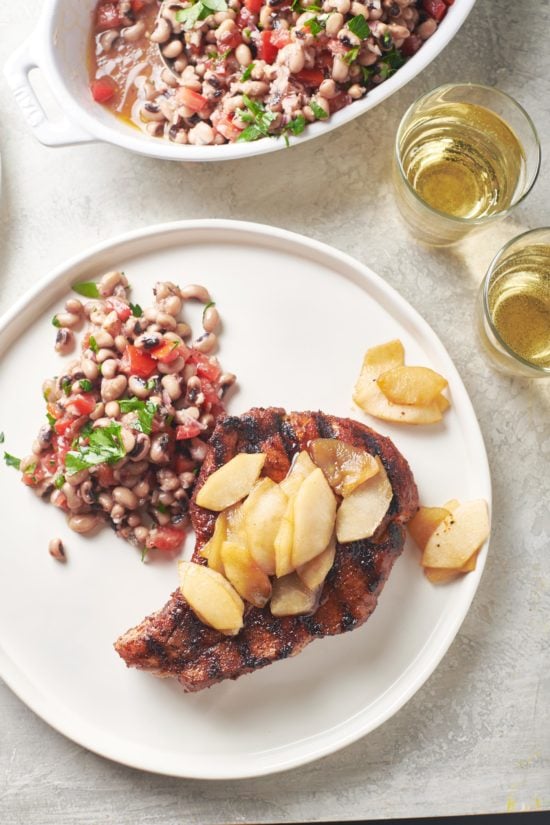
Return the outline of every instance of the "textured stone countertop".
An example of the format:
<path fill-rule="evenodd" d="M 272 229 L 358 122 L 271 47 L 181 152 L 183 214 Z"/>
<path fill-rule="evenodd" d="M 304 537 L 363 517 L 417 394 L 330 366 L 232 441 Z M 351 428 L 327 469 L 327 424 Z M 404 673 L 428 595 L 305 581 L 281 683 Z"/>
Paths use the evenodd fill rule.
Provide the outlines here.
<path fill-rule="evenodd" d="M 503 242 L 526 229 L 550 224 L 550 53 L 542 33 L 550 30 L 549 0 L 480 0 L 460 33 L 426 71 L 388 101 L 334 133 L 294 149 L 234 164 L 179 165 L 146 159 L 100 144 L 53 150 L 40 146 L 32 137 L 2 79 L 0 83 L 0 147 L 3 169 L 0 221 L 0 309 L 4 311 L 47 271 L 92 244 L 129 229 L 175 219 L 209 217 L 248 219 L 285 227 L 331 243 L 371 266 L 421 312 L 443 341 L 460 372 L 473 401 L 486 442 L 494 487 L 494 529 L 488 562 L 473 605 L 453 645 L 434 674 L 401 711 L 367 737 L 336 754 L 286 774 L 246 781 L 213 783 L 181 780 L 143 773 L 107 761 L 72 743 L 40 720 L 0 681 L 0 819 L 4 825 L 145 824 L 312 821 L 404 817 L 550 808 L 550 417 L 550 386 L 504 377 L 490 370 L 480 356 L 472 324 L 475 293 L 490 259 Z M 518 99 L 533 116 L 543 143 L 543 169 L 535 189 L 511 219 L 452 251 L 431 251 L 414 243 L 396 217 L 388 170 L 392 141 L 401 114 L 417 95 L 441 83 L 460 79 L 495 85 Z M 0 4 L 0 64 L 32 28 L 42 0 Z"/>

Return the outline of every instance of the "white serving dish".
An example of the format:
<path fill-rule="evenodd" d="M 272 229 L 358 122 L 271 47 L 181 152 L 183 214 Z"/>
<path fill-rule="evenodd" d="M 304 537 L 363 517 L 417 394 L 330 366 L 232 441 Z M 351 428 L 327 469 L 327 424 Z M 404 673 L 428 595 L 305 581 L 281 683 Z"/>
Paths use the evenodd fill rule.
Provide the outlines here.
<path fill-rule="evenodd" d="M 33 33 L 14 53 L 6 63 L 5 76 L 12 91 L 37 139 L 48 147 L 103 141 L 152 157 L 169 160 L 190 161 L 215 161 L 239 159 L 273 151 L 286 147 L 283 139 L 264 138 L 255 142 L 207 146 L 179 145 L 148 136 L 126 124 L 92 99 L 88 84 L 87 51 L 92 12 L 97 0 L 44 0 L 42 13 Z M 383 101 L 422 71 L 439 53 L 457 32 L 473 7 L 475 0 L 456 0 L 435 33 L 405 65 L 363 99 L 337 112 L 326 122 L 318 122 L 308 126 L 303 135 L 292 139 L 293 145 L 320 136 L 359 116 Z M 58 122 L 49 119 L 29 82 L 29 73 L 36 67 L 42 71 L 65 115 Z"/>
<path fill-rule="evenodd" d="M 128 669 L 111 647 L 119 634 L 162 605 L 177 585 L 176 564 L 140 564 L 139 552 L 106 529 L 93 538 L 70 533 L 61 511 L 40 501 L 3 462 L 0 466 L 3 541 L 0 556 L 0 676 L 32 710 L 68 737 L 101 755 L 138 768 L 176 776 L 217 779 L 242 778 L 285 770 L 333 752 L 375 729 L 400 709 L 433 672 L 460 628 L 480 581 L 488 550 L 486 542 L 475 571 L 442 587 L 431 586 L 420 570 L 418 550 L 408 540 L 369 621 L 354 632 L 313 642 L 300 655 L 196 694 L 185 695 L 175 681 Z M 156 279 L 204 282 L 219 306 L 223 321 L 219 355 L 224 368 L 238 373 L 238 390 L 230 401 L 230 413 L 239 414 L 256 405 L 316 410 L 357 418 L 392 438 L 411 464 L 423 503 L 436 505 L 451 498 L 491 500 L 491 484 L 486 454 L 476 415 L 456 368 L 435 333 L 411 306 L 372 271 L 340 251 L 281 229 L 239 222 L 206 220 L 168 224 L 139 230 L 87 250 L 42 279 L 0 321 L 0 397 L 13 400 L 2 404 L 3 449 L 22 457 L 45 418 L 40 388 L 44 378 L 58 373 L 64 362 L 55 352 L 51 317 L 69 295 L 70 284 L 96 278 L 109 268 L 123 267 L 132 285 L 132 300 L 147 306 Z M 452 405 L 440 424 L 414 428 L 371 419 L 351 404 L 351 393 L 366 347 L 397 337 L 403 341 L 409 363 L 429 365 L 447 377 Z M 62 567 L 47 554 L 48 539 L 59 535 L 67 547 L 68 563 Z M 425 692 L 422 700 L 430 713 L 430 695 Z"/>

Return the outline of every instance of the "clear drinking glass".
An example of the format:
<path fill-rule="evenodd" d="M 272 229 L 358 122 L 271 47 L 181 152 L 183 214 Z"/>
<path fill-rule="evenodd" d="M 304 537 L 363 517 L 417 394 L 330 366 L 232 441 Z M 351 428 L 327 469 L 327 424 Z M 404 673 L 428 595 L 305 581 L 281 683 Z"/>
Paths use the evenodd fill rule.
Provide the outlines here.
<path fill-rule="evenodd" d="M 502 371 L 515 375 L 534 378 L 550 378 L 550 227 L 529 231 L 511 240 L 497 253 L 490 266 L 480 289 L 477 312 L 477 326 L 484 352 L 492 364 Z"/>
<path fill-rule="evenodd" d="M 527 196 L 538 176 L 541 155 L 539 139 L 530 117 L 519 104 L 506 94 L 494 88 L 465 83 L 444 85 L 426 94 L 413 103 L 402 118 L 396 134 L 393 171 L 398 207 L 410 229 L 418 240 L 433 246 L 448 246 L 504 217 Z"/>

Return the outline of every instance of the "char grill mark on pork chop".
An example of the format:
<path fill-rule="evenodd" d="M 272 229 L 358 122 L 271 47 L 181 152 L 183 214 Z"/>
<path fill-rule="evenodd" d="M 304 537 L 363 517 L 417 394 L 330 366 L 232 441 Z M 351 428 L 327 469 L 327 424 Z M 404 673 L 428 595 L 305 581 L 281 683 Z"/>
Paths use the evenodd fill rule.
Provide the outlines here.
<path fill-rule="evenodd" d="M 190 511 L 197 538 L 193 560 L 205 564 L 198 552 L 210 538 L 214 529 L 216 514 L 196 506 L 196 495 L 208 476 L 240 452 L 265 452 L 267 456 L 263 473 L 278 483 L 286 476 L 294 456 L 316 437 L 334 437 L 379 456 L 389 476 L 394 494 L 388 515 L 373 538 L 338 545 L 334 564 L 325 581 L 319 606 L 313 615 L 276 618 L 271 613 L 268 605 L 262 609 L 247 607 L 243 628 L 236 637 L 228 637 L 205 625 L 198 619 L 177 590 L 164 607 L 118 639 L 114 647 L 128 665 L 152 671 L 160 676 L 174 676 L 189 691 L 196 691 L 228 678 L 232 679 L 298 653 L 315 638 L 343 633 L 364 624 L 376 606 L 378 597 L 396 559 L 403 549 L 405 534 L 404 524 L 411 518 L 418 506 L 417 490 L 408 463 L 389 440 L 359 422 L 311 412 L 286 414 L 283 409 L 259 407 L 239 417 L 228 417 L 218 422 L 197 482 Z"/>

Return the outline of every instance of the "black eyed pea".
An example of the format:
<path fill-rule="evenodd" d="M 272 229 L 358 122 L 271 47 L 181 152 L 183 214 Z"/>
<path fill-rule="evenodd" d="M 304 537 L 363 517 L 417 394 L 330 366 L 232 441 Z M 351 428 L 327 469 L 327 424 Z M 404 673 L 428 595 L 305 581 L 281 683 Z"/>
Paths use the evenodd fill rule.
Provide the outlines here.
<path fill-rule="evenodd" d="M 168 395 L 172 401 L 176 400 L 181 397 L 182 394 L 181 381 L 174 375 L 169 374 L 162 377 L 161 383 Z"/>
<path fill-rule="evenodd" d="M 116 286 L 120 284 L 127 286 L 128 282 L 126 277 L 123 272 L 116 270 L 107 272 L 103 275 L 98 284 L 98 290 L 102 298 L 111 297 Z"/>
<path fill-rule="evenodd" d="M 136 496 L 140 499 L 144 499 L 149 493 L 150 487 L 149 483 L 145 480 L 141 480 L 133 487 L 133 491 Z"/>
<path fill-rule="evenodd" d="M 150 395 L 150 391 L 147 386 L 147 382 L 142 378 L 138 376 L 130 376 L 128 383 L 128 387 L 131 393 L 135 396 L 140 399 L 146 399 Z"/>
<path fill-rule="evenodd" d="M 175 500 L 174 495 L 170 492 L 161 492 L 159 495 L 159 502 L 166 507 L 172 505 Z"/>
<path fill-rule="evenodd" d="M 188 135 L 189 143 L 193 145 L 211 145 L 214 141 L 214 132 L 211 126 L 206 123 L 201 121 L 189 131 Z"/>
<path fill-rule="evenodd" d="M 136 443 L 136 439 L 132 431 L 127 428 L 123 427 L 120 432 L 120 438 L 124 447 L 126 454 L 131 454 L 134 448 Z"/>
<path fill-rule="evenodd" d="M 98 347 L 101 349 L 111 349 L 114 345 L 114 339 L 112 335 L 107 331 L 102 328 L 96 330 L 92 330 L 92 334 Z"/>
<path fill-rule="evenodd" d="M 177 317 L 181 311 L 182 307 L 182 299 L 177 295 L 168 295 L 160 299 L 157 297 L 157 305 L 163 314 L 167 314 L 173 317 Z"/>
<path fill-rule="evenodd" d="M 192 438 L 189 452 L 194 461 L 201 462 L 205 459 L 207 452 L 208 448 L 206 443 L 197 438 Z"/>
<path fill-rule="evenodd" d="M 199 352 L 206 354 L 212 352 L 215 348 L 217 344 L 217 336 L 211 332 L 207 332 L 201 336 L 195 341 L 194 346 Z"/>
<path fill-rule="evenodd" d="M 330 13 L 326 22 L 326 31 L 327 35 L 331 37 L 335 37 L 342 28 L 344 24 L 344 17 L 342 13 L 338 12 Z"/>
<path fill-rule="evenodd" d="M 337 89 L 334 80 L 330 79 L 326 79 L 320 84 L 319 89 L 319 94 L 326 99 L 330 99 L 334 97 L 337 93 Z"/>
<path fill-rule="evenodd" d="M 57 313 L 55 317 L 56 323 L 57 326 L 66 327 L 71 329 L 75 327 L 79 324 L 80 320 L 80 313 L 73 313 L 69 311 L 65 311 L 67 312 Z"/>
<path fill-rule="evenodd" d="M 113 501 L 112 496 L 108 493 L 104 493 L 106 492 L 100 494 L 98 498 L 98 502 L 102 508 L 106 512 L 110 512 L 113 506 Z"/>
<path fill-rule="evenodd" d="M 115 502 L 125 508 L 131 510 L 135 509 L 138 505 L 138 499 L 132 490 L 126 487 L 118 486 L 113 489 L 112 495 Z"/>
<path fill-rule="evenodd" d="M 115 503 L 112 508 L 110 513 L 110 517 L 112 521 L 116 523 L 120 523 L 124 517 L 126 512 L 125 507 L 119 503 Z"/>
<path fill-rule="evenodd" d="M 107 332 L 113 336 L 117 334 L 120 328 L 120 322 L 117 314 L 114 310 L 105 317 L 102 326 Z"/>
<path fill-rule="evenodd" d="M 163 17 L 159 17 L 157 21 L 156 27 L 150 36 L 150 40 L 155 43 L 162 44 L 166 43 L 170 38 L 172 34 L 172 27 L 169 21 Z"/>
<path fill-rule="evenodd" d="M 209 333 L 213 333 L 219 325 L 220 321 L 219 313 L 214 303 L 206 308 L 204 312 L 202 321 L 205 332 Z"/>
<path fill-rule="evenodd" d="M 141 38 L 145 32 L 145 23 L 139 19 L 134 25 L 121 29 L 121 34 L 124 40 L 128 42 L 135 42 Z"/>
<path fill-rule="evenodd" d="M 97 516 L 93 514 L 88 513 L 86 514 L 72 514 L 68 519 L 68 527 L 74 531 L 81 534 L 90 532 L 97 527 L 99 520 Z"/>
<path fill-rule="evenodd" d="M 242 43 L 235 49 L 235 57 L 240 65 L 244 67 L 249 65 L 252 61 L 252 53 L 248 45 Z"/>
<path fill-rule="evenodd" d="M 424 41 L 433 35 L 437 28 L 437 22 L 432 18 L 428 18 L 418 26 L 415 33 Z"/>
<path fill-rule="evenodd" d="M 161 330 L 175 330 L 177 326 L 177 323 L 173 315 L 165 312 L 157 312 L 156 323 Z"/>
<path fill-rule="evenodd" d="M 121 374 L 111 379 L 103 379 L 101 386 L 101 396 L 103 401 L 106 402 L 115 400 L 121 397 L 126 389 L 128 382 L 126 376 Z"/>
<path fill-rule="evenodd" d="M 102 375 L 104 379 L 109 379 L 114 378 L 117 373 L 118 369 L 118 361 L 115 359 L 109 358 L 102 363 Z"/>
<path fill-rule="evenodd" d="M 183 51 L 183 43 L 178 38 L 174 38 L 165 45 L 161 49 L 163 56 L 169 59 L 175 59 L 179 57 Z"/>
<path fill-rule="evenodd" d="M 100 348 L 96 354 L 96 361 L 100 364 L 109 359 L 116 359 L 116 353 L 112 349 L 104 348 Z"/>
<path fill-rule="evenodd" d="M 148 455 L 150 448 L 150 437 L 143 433 L 138 433 L 136 436 L 135 445 L 131 452 L 127 454 L 132 462 L 140 462 Z"/>
<path fill-rule="evenodd" d="M 101 47 L 104 52 L 110 51 L 113 47 L 116 41 L 119 37 L 119 33 L 118 29 L 110 29 L 101 33 L 99 40 Z"/>
<path fill-rule="evenodd" d="M 67 483 L 71 485 L 71 487 L 75 488 L 79 486 L 89 478 L 89 469 L 84 469 L 67 476 Z"/>
<path fill-rule="evenodd" d="M 57 330 L 55 342 L 55 351 L 62 355 L 67 354 L 73 350 L 75 345 L 75 339 L 71 330 L 63 327 Z"/>
<path fill-rule="evenodd" d="M 139 515 L 137 514 L 133 514 L 128 517 L 127 521 L 128 525 L 129 526 L 133 528 L 139 527 L 141 524 L 141 519 Z"/>
<path fill-rule="evenodd" d="M 330 107 L 328 102 L 325 98 L 320 95 L 317 95 L 314 99 L 318 106 L 322 108 L 324 112 L 328 115 L 330 114 Z"/>
<path fill-rule="evenodd" d="M 185 361 L 182 357 L 178 357 L 173 361 L 169 363 L 158 363 L 158 370 L 160 374 L 166 375 L 170 374 L 179 373 L 184 367 Z"/>
<path fill-rule="evenodd" d="M 337 82 L 344 82 L 348 77 L 349 71 L 349 67 L 347 63 L 341 55 L 335 55 L 333 60 L 332 73 L 332 78 Z"/>
<path fill-rule="evenodd" d="M 69 510 L 74 511 L 80 509 L 83 503 L 77 491 L 71 484 L 66 481 L 63 485 L 61 489 L 66 498 L 67 504 Z"/>
<path fill-rule="evenodd" d="M 106 416 L 112 419 L 116 419 L 120 414 L 120 406 L 117 401 L 110 401 L 104 405 L 104 412 Z"/>
<path fill-rule="evenodd" d="M 66 555 L 63 544 L 60 538 L 52 538 L 49 543 L 48 548 L 50 555 L 58 561 L 62 562 L 66 562 Z"/>
<path fill-rule="evenodd" d="M 351 13 L 355 16 L 361 15 L 367 17 L 369 11 L 364 4 L 356 1 L 357 0 L 352 0 L 350 8 Z"/>
<path fill-rule="evenodd" d="M 168 463 L 170 459 L 169 449 L 170 439 L 166 433 L 160 433 L 153 437 L 151 441 L 150 456 L 151 461 L 156 464 Z"/>
<path fill-rule="evenodd" d="M 97 363 L 89 358 L 85 357 L 81 361 L 81 368 L 86 378 L 91 381 L 95 381 L 99 374 L 99 369 Z"/>
<path fill-rule="evenodd" d="M 118 352 L 123 353 L 125 350 L 128 342 L 125 336 L 120 334 L 115 337 L 114 344 L 115 347 Z"/>
<path fill-rule="evenodd" d="M 82 315 L 84 311 L 84 307 L 80 300 L 73 298 L 71 298 L 66 301 L 65 306 L 65 310 L 70 313 L 78 316 Z"/>
<path fill-rule="evenodd" d="M 92 421 L 96 422 L 101 419 L 104 415 L 105 409 L 105 405 L 101 402 L 97 402 L 95 407 L 93 411 L 91 412 L 89 416 Z"/>
<path fill-rule="evenodd" d="M 145 545 L 145 543 L 149 534 L 149 530 L 145 526 L 141 525 L 134 528 L 134 534 L 136 541 L 139 546 Z"/>

